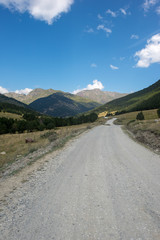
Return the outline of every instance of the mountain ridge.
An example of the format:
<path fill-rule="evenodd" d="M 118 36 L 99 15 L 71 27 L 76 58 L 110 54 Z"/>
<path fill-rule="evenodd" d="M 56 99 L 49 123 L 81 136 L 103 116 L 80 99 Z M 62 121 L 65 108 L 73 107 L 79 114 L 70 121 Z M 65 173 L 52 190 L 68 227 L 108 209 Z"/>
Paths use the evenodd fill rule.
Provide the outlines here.
<path fill-rule="evenodd" d="M 26 104 L 29 104 L 36 100 L 40 98 L 46 97 L 52 94 L 58 92 L 62 92 L 58 90 L 49 89 L 45 89 L 47 90 L 40 88 L 35 88 L 37 89 L 33 89 L 29 94 L 25 95 L 26 94 L 20 94 L 13 92 L 3 94 L 5 95 L 5 96 L 13 98 Z"/>
<path fill-rule="evenodd" d="M 58 93 L 55 93 L 46 97 L 42 98 L 36 100 L 30 104 L 29 105 L 31 108 L 42 113 L 43 114 L 45 114 L 56 117 L 68 117 L 76 115 L 80 113 L 86 112 L 90 110 L 99 106 L 100 106 L 100 104 L 96 102 L 90 101 L 92 100 L 82 98 L 78 96 L 73 95 L 73 94 L 61 92 L 56 92 Z"/>
<path fill-rule="evenodd" d="M 76 95 L 98 102 L 102 104 L 104 104 L 118 98 L 128 95 L 127 93 L 122 93 L 106 91 L 103 91 L 99 89 L 95 89 L 91 90 L 83 90 L 77 93 Z"/>

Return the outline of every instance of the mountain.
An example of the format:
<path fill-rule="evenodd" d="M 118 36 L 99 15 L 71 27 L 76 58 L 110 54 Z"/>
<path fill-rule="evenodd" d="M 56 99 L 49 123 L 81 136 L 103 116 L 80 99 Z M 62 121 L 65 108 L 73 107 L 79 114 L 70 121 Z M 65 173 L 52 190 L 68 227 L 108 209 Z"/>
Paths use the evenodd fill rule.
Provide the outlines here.
<path fill-rule="evenodd" d="M 2 94 L 0 94 L 0 111 L 3 111 L 17 114 L 21 115 L 27 113 L 32 113 L 37 115 L 38 113 L 31 109 L 30 108 L 29 106 L 23 103 L 12 98 L 7 97 Z"/>
<path fill-rule="evenodd" d="M 112 101 L 96 109 L 96 111 L 97 113 L 105 111 L 109 111 L 109 112 L 113 111 L 124 112 L 138 111 L 151 109 L 155 109 L 160 107 L 160 80 L 157 81 L 157 82 L 150 86 L 144 89 L 134 93 L 130 94 L 126 96 Z"/>
<path fill-rule="evenodd" d="M 32 90 L 28 95 L 15 93 L 16 92 L 12 92 L 4 94 L 5 96 L 16 99 L 17 100 L 26 104 L 29 104 L 40 98 L 46 97 L 53 94 L 54 93 L 59 92 L 61 91 L 52 90 L 54 89 L 48 89 L 46 90 L 39 88 Z"/>
<path fill-rule="evenodd" d="M 90 99 L 91 100 L 98 102 L 102 104 L 109 102 L 113 100 L 127 95 L 128 94 L 123 93 L 113 92 L 106 91 L 102 91 L 99 89 L 96 89 L 92 90 L 84 90 L 76 94 L 78 96 L 79 96 Z"/>
<path fill-rule="evenodd" d="M 73 116 L 80 113 L 88 111 L 96 107 L 100 106 L 100 104 L 96 102 L 94 102 L 88 99 L 85 99 L 81 97 L 68 93 L 61 92 L 57 92 L 47 97 L 42 98 L 38 99 L 30 104 L 29 105 L 31 108 L 44 114 L 45 114 L 56 117 L 64 117 Z"/>
<path fill-rule="evenodd" d="M 26 108 L 27 106 L 27 105 L 19 101 L 17 101 L 17 100 L 10 97 L 8 97 L 2 94 L 0 94 L 0 103 L 2 103 L 13 104 L 17 106 Z"/>

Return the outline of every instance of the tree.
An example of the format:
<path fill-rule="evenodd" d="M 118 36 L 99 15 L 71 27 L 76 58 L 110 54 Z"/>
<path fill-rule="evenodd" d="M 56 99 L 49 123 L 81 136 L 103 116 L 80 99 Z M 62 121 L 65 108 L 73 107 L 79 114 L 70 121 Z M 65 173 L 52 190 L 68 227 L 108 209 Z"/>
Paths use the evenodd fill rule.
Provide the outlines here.
<path fill-rule="evenodd" d="M 139 120 L 144 120 L 144 116 L 142 112 L 142 111 L 138 113 L 136 119 Z"/>
<path fill-rule="evenodd" d="M 35 114 L 25 113 L 23 116 L 24 119 L 28 121 L 33 121 L 37 119 L 37 116 Z"/>
<path fill-rule="evenodd" d="M 23 120 L 19 120 L 21 121 L 17 121 L 17 127 L 18 133 L 23 133 L 27 128 L 27 122 Z"/>
<path fill-rule="evenodd" d="M 93 122 L 97 120 L 98 116 L 96 113 L 91 113 L 90 116 L 90 121 Z"/>

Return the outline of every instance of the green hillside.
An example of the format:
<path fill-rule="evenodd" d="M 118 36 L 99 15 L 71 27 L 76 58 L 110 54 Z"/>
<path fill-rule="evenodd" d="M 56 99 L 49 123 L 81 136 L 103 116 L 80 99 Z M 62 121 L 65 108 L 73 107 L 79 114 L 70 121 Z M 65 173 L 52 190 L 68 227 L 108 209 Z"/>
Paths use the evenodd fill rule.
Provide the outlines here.
<path fill-rule="evenodd" d="M 5 96 L 2 94 L 0 94 L 0 103 L 4 103 L 13 104 L 17 106 L 26 108 L 27 106 L 27 105 L 19 101 L 18 101 L 15 99 Z"/>
<path fill-rule="evenodd" d="M 30 104 L 29 106 L 37 111 L 41 112 L 41 113 L 56 117 L 66 117 L 73 116 L 80 113 L 85 112 L 97 107 L 98 106 L 100 106 L 100 104 L 96 102 L 90 101 L 92 100 L 82 98 L 69 93 L 57 92 L 47 97 L 39 99 Z"/>
<path fill-rule="evenodd" d="M 100 112 L 107 111 L 111 112 L 113 111 L 124 112 L 128 112 L 144 110 L 155 109 L 160 107 L 160 80 L 158 81 L 152 85 L 140 91 L 130 94 L 126 96 L 112 101 L 96 109 L 95 112 L 99 113 Z"/>
<path fill-rule="evenodd" d="M 9 98 L 1 94 L 0 95 L 0 112 L 7 112 L 16 114 L 21 115 L 25 114 L 26 113 L 33 113 L 37 115 L 38 113 L 30 108 L 29 107 L 29 106 L 12 98 Z"/>

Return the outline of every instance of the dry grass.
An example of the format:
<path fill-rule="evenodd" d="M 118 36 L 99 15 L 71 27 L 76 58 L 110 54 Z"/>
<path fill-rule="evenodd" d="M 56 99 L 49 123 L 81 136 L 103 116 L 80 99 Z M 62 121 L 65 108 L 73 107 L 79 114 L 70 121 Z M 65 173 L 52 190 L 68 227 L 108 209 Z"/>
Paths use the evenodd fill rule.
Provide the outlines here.
<path fill-rule="evenodd" d="M 134 112 L 123 114 L 116 116 L 117 119 L 115 123 L 118 124 L 126 125 L 127 123 L 131 121 L 136 120 L 136 117 L 139 112 L 139 111 L 135 112 Z M 158 119 L 157 111 L 155 108 L 154 110 L 150 110 L 142 111 L 144 115 L 145 120 L 149 120 Z"/>
<path fill-rule="evenodd" d="M 3 152 L 7 153 L 3 155 L 1 153 L 0 158 L 0 167 L 7 163 L 9 164 L 13 162 L 17 157 L 24 156 L 29 153 L 30 153 L 39 148 L 43 146 L 46 146 L 49 142 L 49 140 L 45 138 L 41 138 L 41 135 L 47 132 L 45 131 L 43 132 L 26 133 L 20 134 L 8 134 L 0 135 L 0 153 Z M 35 142 L 26 144 L 25 141 L 26 138 L 30 138 L 34 139 Z"/>
<path fill-rule="evenodd" d="M 108 111 L 104 111 L 104 112 L 99 113 L 98 117 L 101 118 L 101 117 L 105 117 L 107 115 Z"/>
<path fill-rule="evenodd" d="M 9 113 L 7 112 L 3 113 L 5 112 L 0 112 L 0 119 L 2 117 L 15 119 L 20 120 L 22 119 L 22 116 L 17 114 Z"/>
<path fill-rule="evenodd" d="M 136 121 L 132 122 L 129 124 L 128 125 L 128 129 L 132 130 L 132 132 L 136 132 L 135 133 L 139 131 L 144 131 L 142 132 L 147 131 L 153 133 L 157 135 L 160 135 L 160 119 L 158 120 L 150 120 Z"/>
<path fill-rule="evenodd" d="M 98 121 L 94 123 L 90 124 L 86 124 L 71 126 L 58 128 L 55 130 L 49 130 L 38 132 L 29 133 L 17 134 L 8 134 L 0 135 L 0 169 L 2 169 L 10 164 L 11 164 L 16 161 L 16 159 L 20 158 L 33 152 L 38 149 L 43 147 L 44 148 L 48 146 L 52 142 L 58 139 L 58 144 L 57 148 L 62 147 L 68 140 L 77 135 L 97 125 L 102 124 L 107 120 L 102 119 L 98 119 Z M 31 138 L 35 141 L 32 143 L 25 143 L 25 138 Z M 2 155 L 1 152 L 5 152 L 7 154 Z"/>
<path fill-rule="evenodd" d="M 134 139 L 138 140 L 140 142 L 151 149 L 156 151 L 156 153 L 160 153 L 160 118 L 158 118 L 157 111 L 158 110 L 149 110 L 147 111 L 143 111 L 143 112 L 145 119 L 145 120 L 138 121 L 137 122 L 136 117 L 138 113 L 139 112 L 135 112 L 124 114 L 117 116 L 117 118 L 116 123 L 124 125 L 126 129 L 127 129 L 131 132 L 132 132 Z"/>

